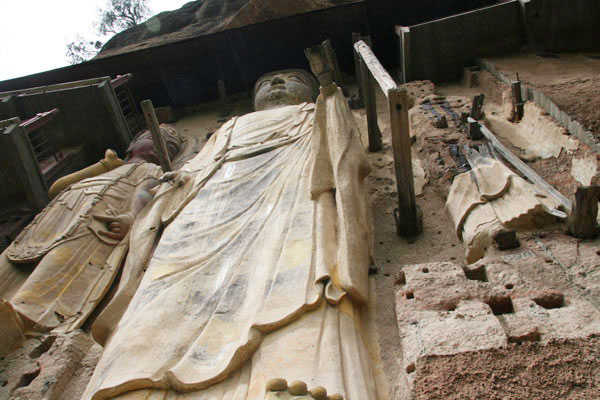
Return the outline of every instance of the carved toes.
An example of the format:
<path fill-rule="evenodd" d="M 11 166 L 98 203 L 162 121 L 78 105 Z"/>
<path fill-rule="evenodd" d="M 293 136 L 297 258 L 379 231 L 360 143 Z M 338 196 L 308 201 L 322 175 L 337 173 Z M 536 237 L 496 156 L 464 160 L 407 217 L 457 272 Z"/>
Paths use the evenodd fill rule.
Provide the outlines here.
<path fill-rule="evenodd" d="M 320 386 L 312 389 L 310 391 L 311 396 L 316 400 L 327 400 L 327 393 L 326 389 Z"/>
<path fill-rule="evenodd" d="M 266 388 L 267 400 L 273 399 L 288 400 L 296 400 L 300 399 L 315 400 L 343 400 L 343 396 L 339 394 L 327 395 L 327 390 L 324 388 L 319 386 L 308 390 L 305 382 L 296 380 L 291 382 L 288 386 L 286 379 L 276 378 L 268 381 Z"/>
<path fill-rule="evenodd" d="M 266 391 L 284 391 L 288 389 L 288 385 L 287 380 L 279 378 L 275 378 L 270 380 L 269 380 L 266 386 Z"/>
<path fill-rule="evenodd" d="M 289 393 L 296 396 L 306 395 L 308 392 L 307 385 L 305 382 L 301 381 L 294 381 L 290 384 L 289 389 Z"/>

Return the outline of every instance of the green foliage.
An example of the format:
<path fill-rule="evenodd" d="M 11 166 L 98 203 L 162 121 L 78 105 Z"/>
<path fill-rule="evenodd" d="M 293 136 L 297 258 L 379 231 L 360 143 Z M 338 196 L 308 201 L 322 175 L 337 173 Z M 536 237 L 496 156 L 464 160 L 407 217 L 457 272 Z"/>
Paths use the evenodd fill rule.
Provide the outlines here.
<path fill-rule="evenodd" d="M 106 0 L 105 8 L 98 10 L 98 21 L 92 23 L 98 34 L 102 37 L 110 36 L 137 25 L 152 14 L 147 4 L 148 0 Z M 92 58 L 99 52 L 103 45 L 103 41 L 99 40 L 87 40 L 80 35 L 77 35 L 76 40 L 67 44 L 66 58 L 70 64 L 77 64 L 83 62 Z"/>

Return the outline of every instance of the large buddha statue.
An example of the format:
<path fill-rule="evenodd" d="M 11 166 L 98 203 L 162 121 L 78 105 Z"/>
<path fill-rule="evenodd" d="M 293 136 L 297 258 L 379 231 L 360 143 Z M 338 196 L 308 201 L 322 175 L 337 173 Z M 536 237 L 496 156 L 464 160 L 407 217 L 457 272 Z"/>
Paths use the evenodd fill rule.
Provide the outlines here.
<path fill-rule="evenodd" d="M 148 207 L 144 209 L 132 228 L 131 249 L 124 268 L 123 285 L 103 314 L 122 317 L 115 330 L 103 325 L 101 315 L 92 332 L 106 347 L 83 398 L 88 399 L 202 399 L 210 400 L 325 399 L 372 400 L 385 398 L 376 382 L 372 348 L 367 337 L 368 268 L 371 260 L 371 224 L 364 181 L 370 170 L 358 129 L 340 89 L 333 83 L 322 81 L 318 100 L 312 104 L 318 92 L 315 77 L 301 70 L 288 70 L 267 74 L 256 82 L 254 96 L 255 112 L 229 120 L 210 139 L 201 152 L 178 172 L 170 174 Z"/>
<path fill-rule="evenodd" d="M 107 292 L 121 267 L 128 249 L 127 233 L 132 222 L 152 197 L 150 190 L 157 185 L 162 174 L 149 132 L 144 132 L 131 143 L 125 163 L 112 150 L 108 150 L 104 159 L 98 163 L 59 180 L 51 188 L 50 193 L 54 198 L 21 233 L 2 255 L 0 270 L 1 283 L 0 297 L 5 298 L 0 303 L 0 324 L 16 339 L 21 335 L 18 329 L 43 331 L 52 330 L 66 332 L 80 327 L 90 315 Z M 181 147 L 182 141 L 173 128 L 167 126 L 160 129 L 167 140 L 172 157 L 176 155 Z M 27 276 L 32 265 L 35 269 Z M 17 314 L 11 313 L 14 308 Z"/>

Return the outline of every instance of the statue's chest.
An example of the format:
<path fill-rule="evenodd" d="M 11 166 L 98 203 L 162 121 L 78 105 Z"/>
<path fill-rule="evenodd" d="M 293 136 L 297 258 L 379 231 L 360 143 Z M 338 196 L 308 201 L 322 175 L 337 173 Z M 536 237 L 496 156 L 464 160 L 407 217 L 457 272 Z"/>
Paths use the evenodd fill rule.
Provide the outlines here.
<path fill-rule="evenodd" d="M 312 126 L 312 108 L 305 109 L 298 106 L 289 106 L 272 110 L 268 110 L 252 113 L 239 118 L 236 122 L 232 130 L 229 146 L 232 149 L 245 147 L 277 140 L 283 140 L 308 133 Z"/>

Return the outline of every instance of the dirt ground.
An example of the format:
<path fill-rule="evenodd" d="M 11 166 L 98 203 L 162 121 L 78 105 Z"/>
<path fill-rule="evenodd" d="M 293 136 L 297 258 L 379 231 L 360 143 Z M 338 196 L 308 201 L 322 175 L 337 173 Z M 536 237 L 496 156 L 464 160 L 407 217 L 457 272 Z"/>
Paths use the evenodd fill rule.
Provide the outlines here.
<path fill-rule="evenodd" d="M 490 58 L 489 59 L 500 71 L 512 78 L 516 78 L 516 72 L 525 84 L 539 89 L 549 97 L 564 111 L 575 118 L 597 137 L 600 137 L 600 57 L 599 53 L 587 54 L 572 54 L 562 53 L 545 55 L 527 54 Z"/>

